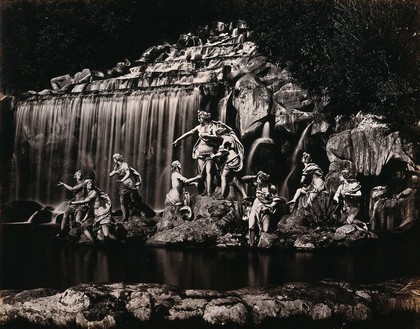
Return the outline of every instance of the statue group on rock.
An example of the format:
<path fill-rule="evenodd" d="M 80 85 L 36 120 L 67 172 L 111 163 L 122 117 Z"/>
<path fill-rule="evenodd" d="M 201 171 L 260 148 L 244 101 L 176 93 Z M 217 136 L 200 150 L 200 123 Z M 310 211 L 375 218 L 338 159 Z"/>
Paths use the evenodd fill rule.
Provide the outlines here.
<path fill-rule="evenodd" d="M 211 114 L 205 111 L 198 111 L 198 125 L 175 139 L 172 146 L 177 147 L 180 141 L 196 134 L 198 138 L 193 148 L 192 158 L 197 161 L 197 175 L 191 178 L 184 177 L 181 173 L 181 164 L 177 159 L 171 163 L 170 188 L 166 195 L 164 204 L 171 212 L 182 219 L 192 220 L 191 199 L 186 187 L 195 186 L 200 194 L 213 200 L 235 200 L 243 206 L 243 219 L 248 221 L 248 243 L 251 247 L 257 245 L 262 234 L 275 231 L 274 225 L 283 215 L 294 212 L 300 208 L 310 214 L 320 194 L 328 194 L 322 169 L 312 161 L 311 155 L 304 152 L 301 160 L 303 168 L 299 187 L 291 200 L 287 202 L 283 197 L 279 196 L 277 188 L 271 181 L 268 173 L 261 171 L 254 175 L 242 175 L 244 159 L 244 147 L 232 128 L 222 122 L 211 120 Z M 90 178 L 85 180 L 80 170 L 75 173 L 76 184 L 71 186 L 59 181 L 58 186 L 63 186 L 74 194 L 74 198 L 69 201 L 61 223 L 60 237 L 65 236 L 70 227 L 78 227 L 90 241 L 112 239 L 117 239 L 118 228 L 111 215 L 111 201 L 107 194 L 98 189 Z M 138 190 L 142 183 L 141 174 L 127 163 L 122 154 L 117 153 L 112 156 L 114 164 L 113 170 L 109 173 L 109 177 L 117 176 L 119 187 L 119 199 L 123 222 L 129 221 L 130 216 L 135 214 L 141 216 L 154 217 L 156 213 L 143 202 Z M 331 200 L 336 203 L 332 216 L 367 232 L 367 224 L 356 218 L 360 210 L 362 197 L 360 183 L 352 177 L 350 170 L 346 169 L 341 172 L 340 183 Z M 246 193 L 245 184 L 251 192 L 251 197 Z"/>
<path fill-rule="evenodd" d="M 192 158 L 197 160 L 197 170 L 203 184 L 199 186 L 202 195 L 212 196 L 214 191 L 214 181 L 219 169 L 221 184 L 218 198 L 223 199 L 227 196 L 228 185 L 232 180 L 244 196 L 245 194 L 243 187 L 237 179 L 236 174 L 242 171 L 244 155 L 244 147 L 236 135 L 230 127 L 219 121 L 212 121 L 210 113 L 203 111 L 198 111 L 198 118 L 199 125 L 177 138 L 172 144 L 176 147 L 180 141 L 195 134 L 198 134 L 198 139 L 193 148 Z"/>
<path fill-rule="evenodd" d="M 90 241 L 111 239 L 117 240 L 116 236 L 113 232 L 117 231 L 117 226 L 112 217 L 111 208 L 112 210 L 111 200 L 108 195 L 96 187 L 92 179 L 84 179 L 81 170 L 75 173 L 74 177 L 77 183 L 74 187 L 59 181 L 58 186 L 64 186 L 67 190 L 72 192 L 74 196 L 68 203 L 62 219 L 60 233 L 56 236 L 59 238 L 65 237 L 70 228 L 79 228 Z M 135 214 L 142 215 L 146 217 L 153 217 L 156 213 L 144 203 L 138 192 L 138 189 L 142 183 L 141 175 L 133 168 L 129 166 L 125 160 L 123 155 L 117 153 L 113 155 L 114 168 L 109 175 L 111 177 L 118 174 L 119 192 L 119 198 L 123 221 L 128 221 L 130 214 Z"/>
<path fill-rule="evenodd" d="M 79 169 L 74 176 L 78 184 L 72 187 L 60 181 L 58 186 L 63 186 L 75 195 L 68 203 L 61 224 L 61 229 L 57 237 L 60 238 L 64 237 L 70 228 L 78 227 L 90 241 L 111 239 L 116 241 L 116 237 L 112 232 L 111 200 L 108 195 L 95 186 L 92 179 L 83 179 L 82 173 Z"/>

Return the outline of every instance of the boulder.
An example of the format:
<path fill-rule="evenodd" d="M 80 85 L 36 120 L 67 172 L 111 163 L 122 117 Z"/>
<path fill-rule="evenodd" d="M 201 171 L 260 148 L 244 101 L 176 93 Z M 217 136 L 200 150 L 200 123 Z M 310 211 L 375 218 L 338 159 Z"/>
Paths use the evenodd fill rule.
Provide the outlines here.
<path fill-rule="evenodd" d="M 236 201 L 219 200 L 206 196 L 195 196 L 194 200 L 192 200 L 193 206 L 192 210 L 195 218 L 191 220 L 184 220 L 180 217 L 168 207 L 164 212 L 162 217 L 156 225 L 156 234 L 147 240 L 147 245 L 156 246 L 213 246 L 218 245 L 221 247 L 234 246 L 238 246 L 242 244 L 243 222 L 240 218 L 241 209 L 240 203 Z"/>
<path fill-rule="evenodd" d="M 256 76 L 249 74 L 239 79 L 235 85 L 235 91 L 231 102 L 238 112 L 239 120 L 238 118 L 239 127 L 242 137 L 244 136 L 244 132 L 250 133 L 252 132 L 246 130 L 255 122 L 265 117 L 269 112 L 271 105 L 271 92 Z"/>
<path fill-rule="evenodd" d="M 295 109 L 304 111 L 305 110 L 311 110 L 313 104 L 311 100 L 308 96 L 308 92 L 305 90 L 294 84 L 289 82 L 282 87 L 276 92 L 273 94 L 273 98 L 276 102 L 280 104 L 287 110 L 291 110 Z"/>
<path fill-rule="evenodd" d="M 334 248 L 343 246 L 348 247 L 353 246 L 361 242 L 379 238 L 373 233 L 359 230 L 355 225 L 347 225 L 336 227 L 337 223 L 325 222 L 311 222 L 304 208 L 300 207 L 289 215 L 285 215 L 277 225 L 277 229 L 275 233 L 278 237 L 272 245 L 272 247 L 301 250 L 311 250 L 327 248 Z M 318 201 L 323 202 L 329 202 L 330 198 L 324 199 L 323 197 Z M 328 212 L 328 211 L 322 213 L 324 214 Z"/>
<path fill-rule="evenodd" d="M 414 189 L 408 188 L 397 195 L 388 195 L 385 187 L 381 186 L 382 187 L 376 187 L 371 191 L 369 204 L 370 206 L 369 210 L 370 226 L 372 231 L 377 232 L 389 232 L 406 230 L 411 228 L 418 216 L 418 210 L 416 207 L 416 198 L 415 196 L 416 192 Z"/>
<path fill-rule="evenodd" d="M 156 229 L 156 224 L 159 219 L 157 218 L 147 218 L 143 216 L 131 216 L 127 222 L 119 222 L 121 224 L 127 239 L 131 239 L 144 242 L 148 239 L 155 233 Z"/>
<path fill-rule="evenodd" d="M 173 228 L 162 230 L 158 232 L 146 241 L 146 245 L 153 246 L 181 246 L 185 247 L 198 246 L 215 246 L 218 237 L 222 234 L 219 228 L 208 218 L 206 219 L 199 219 L 192 221 L 185 221 L 181 224 Z"/>
<path fill-rule="evenodd" d="M 245 57 L 241 58 L 237 64 L 237 65 L 231 67 L 231 71 L 227 76 L 228 81 L 236 81 L 242 77 L 248 74 L 258 75 L 268 68 L 269 68 L 273 65 L 267 62 L 267 58 L 263 56 L 251 57 L 253 58 Z"/>
<path fill-rule="evenodd" d="M 291 81 L 291 76 L 290 72 L 285 69 L 281 69 L 276 65 L 269 63 L 267 63 L 264 69 L 257 75 L 260 77 L 261 81 L 265 83 L 270 89 L 274 93 L 281 89 L 285 85 Z"/>
<path fill-rule="evenodd" d="M 367 116 L 354 129 L 346 130 L 331 136 L 328 141 L 326 147 L 327 155 L 330 162 L 342 160 L 348 160 L 353 162 L 357 172 L 366 176 L 373 175 L 378 176 L 381 172 L 383 167 L 391 160 L 396 159 L 405 162 L 410 166 L 414 166 L 413 158 L 413 154 L 407 154 L 407 149 L 400 137 L 398 132 L 390 132 L 386 125 L 376 121 L 375 117 Z"/>
<path fill-rule="evenodd" d="M 204 309 L 203 318 L 206 322 L 212 325 L 216 325 L 223 326 L 227 325 L 242 326 L 246 326 L 248 323 L 248 318 L 249 318 L 247 306 L 239 299 L 235 297 L 229 297 L 225 298 L 214 299 L 209 302 Z"/>
<path fill-rule="evenodd" d="M 308 126 L 314 119 L 314 114 L 309 112 L 305 112 L 293 109 L 286 109 L 284 106 L 277 102 L 274 102 L 273 108 L 273 112 L 275 117 L 275 123 L 274 127 L 278 130 L 284 130 L 288 132 L 293 134 L 297 133 L 300 129 L 304 129 L 304 127 Z"/>

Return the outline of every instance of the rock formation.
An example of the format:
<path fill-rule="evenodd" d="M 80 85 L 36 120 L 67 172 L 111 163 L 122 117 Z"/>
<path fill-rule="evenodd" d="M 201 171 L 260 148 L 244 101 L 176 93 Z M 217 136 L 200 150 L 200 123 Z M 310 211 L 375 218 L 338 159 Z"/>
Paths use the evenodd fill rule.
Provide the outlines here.
<path fill-rule="evenodd" d="M 68 288 L 63 292 L 50 289 L 37 289 L 24 291 L 6 290 L 0 292 L 0 326 L 6 328 L 25 328 L 29 327 L 50 328 L 132 328 L 136 327 L 155 328 L 184 328 L 188 327 L 221 328 L 264 328 L 290 326 L 311 327 L 315 325 L 332 328 L 344 325 L 349 328 L 358 328 L 367 325 L 387 327 L 391 323 L 404 324 L 413 328 L 420 322 L 420 278 L 415 277 L 374 284 L 358 285 L 326 280 L 311 284 L 295 282 L 268 288 L 244 288 L 225 292 L 208 290 L 187 290 L 183 291 L 171 286 L 154 284 L 127 284 L 123 283 L 103 284 L 82 284 Z"/>
<path fill-rule="evenodd" d="M 398 132 L 390 132 L 388 126 L 378 121 L 378 118 L 371 115 L 360 115 L 359 122 L 355 128 L 343 131 L 331 136 L 327 143 L 327 154 L 330 162 L 342 160 L 348 160 L 352 161 L 357 172 L 366 176 L 371 175 L 380 175 L 383 168 L 388 162 L 397 159 L 406 163 L 412 167 L 414 166 L 414 154 L 407 153 L 407 147 L 404 146 Z"/>

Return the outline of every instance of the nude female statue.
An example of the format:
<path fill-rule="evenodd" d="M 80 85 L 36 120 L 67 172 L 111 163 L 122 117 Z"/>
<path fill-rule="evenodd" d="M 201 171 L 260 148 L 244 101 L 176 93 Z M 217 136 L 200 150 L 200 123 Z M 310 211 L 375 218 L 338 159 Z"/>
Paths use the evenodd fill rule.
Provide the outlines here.
<path fill-rule="evenodd" d="M 178 206 L 183 204 L 182 196 L 183 196 L 185 186 L 193 185 L 197 186 L 196 180 L 202 176 L 198 176 L 188 179 L 180 173 L 181 169 L 181 163 L 177 160 L 172 162 L 171 167 L 171 188 L 166 196 L 165 204 L 169 206 Z"/>

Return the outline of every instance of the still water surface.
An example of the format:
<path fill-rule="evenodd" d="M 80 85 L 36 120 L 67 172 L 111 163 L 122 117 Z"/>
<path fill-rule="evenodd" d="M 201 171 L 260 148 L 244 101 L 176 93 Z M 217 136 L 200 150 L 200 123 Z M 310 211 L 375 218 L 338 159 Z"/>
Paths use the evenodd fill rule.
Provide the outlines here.
<path fill-rule="evenodd" d="M 149 248 L 133 245 L 94 246 L 82 245 L 63 245 L 55 242 L 50 238 L 58 232 L 58 227 L 53 225 L 7 224 L 0 226 L 0 289 L 29 289 L 43 287 L 63 289 L 79 283 L 100 282 L 156 283 L 173 285 L 183 289 L 209 289 L 226 290 L 249 286 L 260 286 L 275 285 L 293 281 L 312 282 L 328 278 L 356 283 L 371 283 L 408 275 L 420 275 L 419 240 L 413 234 L 409 236 L 397 235 L 354 249 L 327 250 L 314 252 L 232 250 L 201 249 L 169 250 L 161 248 Z"/>

